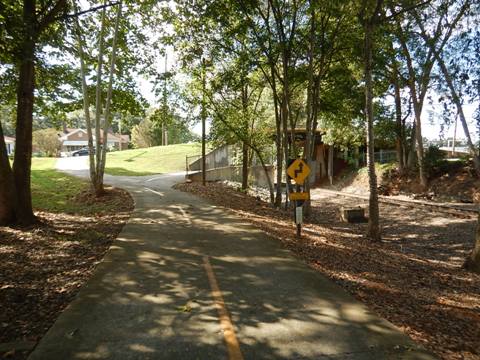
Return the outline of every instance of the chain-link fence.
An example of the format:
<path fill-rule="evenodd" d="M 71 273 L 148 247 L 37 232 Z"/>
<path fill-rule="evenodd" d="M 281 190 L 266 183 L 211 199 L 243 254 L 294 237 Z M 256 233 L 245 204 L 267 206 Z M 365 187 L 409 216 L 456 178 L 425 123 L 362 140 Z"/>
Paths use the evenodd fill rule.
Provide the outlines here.
<path fill-rule="evenodd" d="M 397 161 L 397 152 L 394 150 L 381 150 L 379 151 L 374 153 L 374 161 L 382 164 L 384 163 L 388 163 Z M 362 161 L 365 165 L 366 163 L 366 153 L 362 153 Z"/>

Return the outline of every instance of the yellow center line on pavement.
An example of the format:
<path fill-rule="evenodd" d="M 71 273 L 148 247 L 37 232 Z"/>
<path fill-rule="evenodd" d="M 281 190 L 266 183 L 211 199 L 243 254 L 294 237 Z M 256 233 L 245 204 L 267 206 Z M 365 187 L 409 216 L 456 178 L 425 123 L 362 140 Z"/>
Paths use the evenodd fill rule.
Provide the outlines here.
<path fill-rule="evenodd" d="M 220 289 L 211 265 L 208 256 L 204 256 L 203 259 L 205 268 L 209 281 L 213 298 L 219 315 L 220 323 L 223 333 L 229 356 L 229 360 L 244 360 L 243 356 L 241 352 L 239 343 L 236 337 L 235 332 Z"/>

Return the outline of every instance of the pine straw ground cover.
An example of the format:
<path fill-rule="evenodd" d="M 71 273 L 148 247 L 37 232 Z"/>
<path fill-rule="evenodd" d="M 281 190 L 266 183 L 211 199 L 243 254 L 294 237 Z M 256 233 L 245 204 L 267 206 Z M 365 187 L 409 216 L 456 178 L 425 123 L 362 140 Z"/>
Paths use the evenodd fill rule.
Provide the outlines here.
<path fill-rule="evenodd" d="M 209 183 L 205 188 L 197 183 L 176 185 L 178 189 L 199 195 L 218 205 L 228 208 L 279 240 L 288 248 L 314 268 L 330 278 L 381 316 L 394 324 L 417 342 L 422 344 L 443 359 L 480 359 L 480 276 L 464 271 L 461 267 L 465 255 L 471 250 L 475 225 L 475 218 L 452 218 L 447 215 L 429 213 L 426 209 L 414 209 L 381 205 L 383 239 L 381 243 L 372 243 L 365 238 L 366 224 L 346 224 L 339 220 L 338 211 L 340 205 L 359 205 L 357 200 L 347 200 L 343 198 L 324 198 L 314 203 L 312 221 L 305 225 L 302 239 L 296 239 L 291 211 L 274 209 L 257 197 L 248 195 L 219 183 Z"/>
<path fill-rule="evenodd" d="M 90 277 L 95 267 L 102 259 L 105 253 L 128 219 L 133 207 L 133 200 L 126 191 L 108 187 L 106 193 L 101 199 L 96 199 L 89 193 L 87 184 L 81 180 L 59 173 L 51 169 L 34 170 L 32 178 L 34 184 L 33 188 L 34 204 L 49 209 L 36 211 L 40 224 L 27 229 L 0 227 L 0 325 L 0 358 L 17 359 L 24 359 L 35 344 L 46 332 L 61 312 L 72 300 L 80 288 Z"/>

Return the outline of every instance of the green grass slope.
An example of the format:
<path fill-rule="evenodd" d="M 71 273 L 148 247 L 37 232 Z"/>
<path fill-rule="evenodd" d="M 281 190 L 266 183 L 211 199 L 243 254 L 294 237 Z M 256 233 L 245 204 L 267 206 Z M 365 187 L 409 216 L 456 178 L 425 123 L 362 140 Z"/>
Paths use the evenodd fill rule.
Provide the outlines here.
<path fill-rule="evenodd" d="M 172 145 L 112 152 L 107 154 L 106 173 L 112 175 L 139 176 L 163 173 L 179 172 L 185 170 L 186 156 L 191 156 L 201 154 L 201 143 L 193 143 L 191 144 L 178 144 Z"/>
<path fill-rule="evenodd" d="M 32 204 L 34 209 L 38 211 L 45 211 L 53 213 L 58 213 L 77 214 L 90 216 L 100 213 L 111 213 L 115 212 L 124 205 L 124 198 L 120 197 L 118 198 L 107 192 L 106 196 L 98 200 L 92 198 L 90 191 L 90 182 L 86 180 L 55 170 L 56 158 L 32 158 L 31 184 L 32 192 Z"/>
<path fill-rule="evenodd" d="M 67 213 L 90 214 L 109 209 L 111 205 L 102 203 L 87 203 L 77 200 L 76 197 L 83 193 L 88 191 L 90 186 L 88 181 L 54 170 L 57 159 L 53 158 L 32 158 L 31 184 L 32 192 L 32 205 L 35 210 L 41 210 L 56 213 Z"/>

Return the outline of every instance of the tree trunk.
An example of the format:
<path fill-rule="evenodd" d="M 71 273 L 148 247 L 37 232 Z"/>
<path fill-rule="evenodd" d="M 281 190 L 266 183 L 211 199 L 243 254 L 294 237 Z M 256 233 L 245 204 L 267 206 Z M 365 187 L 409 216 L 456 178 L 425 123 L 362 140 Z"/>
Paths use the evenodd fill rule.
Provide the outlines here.
<path fill-rule="evenodd" d="M 480 210 L 479 213 L 477 226 L 475 244 L 472 252 L 468 257 L 464 265 L 466 269 L 478 273 L 480 273 Z"/>
<path fill-rule="evenodd" d="M 283 164 L 282 145 L 282 134 L 281 130 L 282 126 L 281 121 L 281 117 L 279 113 L 278 98 L 278 94 L 276 86 L 275 73 L 274 68 L 275 64 L 270 64 L 270 68 L 272 81 L 272 88 L 274 107 L 275 114 L 276 136 L 275 142 L 276 150 L 276 179 L 277 185 L 276 189 L 274 206 L 278 208 L 281 206 L 282 198 L 282 191 L 281 187 L 282 183 Z"/>
<path fill-rule="evenodd" d="M 30 225 L 36 222 L 36 218 L 33 213 L 31 194 L 31 166 L 32 144 L 32 131 L 35 76 L 35 27 L 36 23 L 35 6 L 35 0 L 24 0 L 23 21 L 24 19 L 24 37 L 22 47 L 22 58 L 19 67 L 19 76 L 17 92 L 16 144 L 13 170 L 17 199 L 16 219 L 19 224 L 26 225 Z"/>
<path fill-rule="evenodd" d="M 314 71 L 313 63 L 314 61 L 315 39 L 315 10 L 312 3 L 309 1 L 310 13 L 310 31 L 308 53 L 308 79 L 307 92 L 306 115 L 306 138 L 303 157 L 306 159 L 308 165 L 311 164 L 313 150 L 315 143 L 315 135 L 313 127 L 313 111 L 314 93 L 313 95 Z M 304 205 L 305 209 L 305 217 L 309 217 L 311 213 L 310 186 L 310 179 L 308 177 L 305 183 L 305 191 L 308 195 L 308 199 L 306 200 Z"/>
<path fill-rule="evenodd" d="M 360 157 L 359 147 L 357 146 L 355 146 L 354 151 L 354 163 L 355 169 L 359 169 Z"/>
<path fill-rule="evenodd" d="M 423 188 L 426 188 L 427 184 L 427 179 L 424 168 L 424 154 L 422 133 L 421 118 L 422 105 L 414 100 L 414 108 L 416 128 L 415 134 L 416 142 L 416 151 L 419 176 L 420 183 Z M 412 87 L 415 87 L 414 83 Z"/>
<path fill-rule="evenodd" d="M 408 155 L 406 164 L 407 169 L 413 169 L 415 165 L 416 161 L 416 146 L 415 137 L 416 127 L 414 122 L 412 127 L 410 140 L 408 148 L 408 152 L 407 155 Z"/>
<path fill-rule="evenodd" d="M 244 141 L 242 144 L 242 189 L 245 190 L 248 188 L 248 182 L 249 162 L 249 158 L 248 153 L 249 153 L 247 144 Z"/>
<path fill-rule="evenodd" d="M 409 75 L 408 85 L 410 89 L 414 111 L 415 125 L 415 130 L 414 134 L 416 145 L 416 151 L 419 177 L 420 183 L 422 187 L 426 188 L 427 184 L 427 179 L 424 170 L 424 154 L 422 133 L 421 118 L 422 109 L 428 83 L 430 79 L 430 74 L 433 63 L 425 63 L 421 78 L 420 90 L 417 93 L 417 86 L 416 82 L 417 77 L 415 73 L 412 56 L 411 55 L 406 42 L 402 34 L 399 39 L 403 52 L 405 56 Z M 397 26 L 400 32 L 402 30 L 399 21 L 397 19 Z"/>
<path fill-rule="evenodd" d="M 101 150 L 101 161 L 98 167 L 98 174 L 99 181 L 102 185 L 102 193 L 103 191 L 103 184 L 106 161 L 108 142 L 108 132 L 111 123 L 110 118 L 111 111 L 110 110 L 112 98 L 113 86 L 113 81 L 116 59 L 117 45 L 117 41 L 119 29 L 119 23 L 121 15 L 122 5 L 122 1 L 118 1 L 117 10 L 113 38 L 112 51 L 109 72 L 109 78 L 106 102 L 104 115 L 103 138 L 103 142 Z"/>
<path fill-rule="evenodd" d="M 423 100 L 427 90 L 427 85 L 430 78 L 430 73 L 436 60 L 438 62 L 452 95 L 453 100 L 458 110 L 470 150 L 472 154 L 477 175 L 480 176 L 480 156 L 473 145 L 463 111 L 461 101 L 456 91 L 447 68 L 441 56 L 442 50 L 447 43 L 457 25 L 463 18 L 465 14 L 471 6 L 471 2 L 467 1 L 462 4 L 453 20 L 448 23 L 448 25 L 440 26 L 441 22 L 437 25 L 437 30 L 432 38 L 428 36 L 424 25 L 418 14 L 414 14 L 417 23 L 421 30 L 421 35 L 429 49 L 427 58 L 430 61 L 425 63 L 425 73 L 422 77 L 422 84 L 423 88 L 421 92 L 419 100 L 420 106 L 420 112 L 423 104 Z M 436 32 L 445 30 L 448 30 L 438 46 L 436 44 L 439 38 Z M 402 44 L 405 52 L 409 52 L 405 45 Z M 411 67 L 411 61 L 408 55 L 409 67 Z M 449 11 L 448 7 L 443 11 Z M 430 58 L 433 53 L 433 59 Z M 414 103 L 417 98 L 414 98 Z M 443 15 L 439 18 L 442 19 Z"/>
<path fill-rule="evenodd" d="M 379 209 L 377 185 L 377 179 L 375 170 L 374 155 L 374 143 L 373 120 L 373 94 L 372 71 L 373 34 L 374 28 L 373 21 L 368 19 L 365 23 L 365 49 L 364 58 L 366 111 L 365 109 L 367 121 L 367 135 L 366 139 L 367 147 L 367 164 L 369 179 L 369 188 L 370 192 L 369 197 L 369 214 L 367 236 L 373 241 L 380 241 L 381 239 L 379 220 Z"/>
<path fill-rule="evenodd" d="M 0 121 L 0 226 L 3 226 L 11 224 L 15 221 L 15 212 L 16 196 L 13 174 L 7 152 L 2 127 Z"/>
<path fill-rule="evenodd" d="M 288 68 L 289 64 L 288 61 L 288 57 L 284 49 L 283 60 L 283 85 L 282 94 L 281 111 L 281 115 L 283 130 L 283 142 L 285 162 L 286 195 L 285 203 L 285 207 L 288 208 L 289 201 L 290 183 L 289 177 L 287 173 L 288 166 L 290 153 L 289 148 L 288 134 L 289 112 L 289 79 Z M 292 138 L 291 141 L 295 141 Z"/>
<path fill-rule="evenodd" d="M 278 111 L 277 110 L 275 115 L 276 119 L 276 138 L 275 142 L 276 152 L 276 182 L 277 184 L 275 192 L 275 199 L 274 206 L 278 208 L 281 206 L 282 200 L 282 185 L 283 163 L 283 159 L 282 138 L 280 118 L 278 115 Z"/>
<path fill-rule="evenodd" d="M 206 99 L 205 101 L 206 93 L 206 63 L 204 58 L 202 58 L 202 93 L 201 112 L 202 134 L 201 136 L 202 140 L 202 185 L 205 186 L 206 184 Z"/>
<path fill-rule="evenodd" d="M 393 73 L 393 82 L 395 94 L 395 99 L 396 131 L 396 146 L 398 167 L 399 173 L 403 174 L 405 169 L 404 156 L 404 150 L 405 150 L 403 146 L 404 142 L 404 135 L 402 117 L 402 109 L 400 88 L 398 70 L 396 61 L 394 61 L 393 66 L 394 66 Z"/>
<path fill-rule="evenodd" d="M 261 155 L 260 151 L 252 146 L 253 147 L 251 147 L 253 151 L 257 156 L 265 173 L 267 179 L 268 187 L 269 185 L 270 200 L 271 204 L 274 204 L 275 198 L 274 189 L 271 177 L 270 176 L 269 172 L 262 155 Z"/>
<path fill-rule="evenodd" d="M 89 155 L 89 166 L 90 176 L 92 187 L 94 190 L 95 172 L 96 167 L 95 162 L 93 140 L 92 123 L 90 115 L 90 101 L 88 91 L 88 86 L 86 80 L 86 75 L 87 71 L 85 63 L 83 46 L 84 42 L 81 31 L 80 24 L 77 17 L 75 17 L 75 24 L 76 34 L 78 45 L 78 49 L 80 64 L 80 72 L 82 83 L 83 107 L 86 124 L 87 132 Z M 78 13 L 78 8 L 75 1 L 74 4 L 74 8 Z"/>
<path fill-rule="evenodd" d="M 102 10 L 100 33 L 99 34 L 99 41 L 97 65 L 97 80 L 96 89 L 95 112 L 95 142 L 96 146 L 95 151 L 95 170 L 94 179 L 92 179 L 93 190 L 97 196 L 101 196 L 104 192 L 103 183 L 99 175 L 100 171 L 101 157 L 102 150 L 101 149 L 101 118 L 103 107 L 101 98 L 102 90 L 103 60 L 105 44 L 104 37 L 106 22 L 106 10 L 105 6 Z M 104 0 L 103 5 L 106 6 L 106 0 Z"/>
<path fill-rule="evenodd" d="M 242 113 L 242 125 L 244 136 L 251 142 L 252 138 L 251 135 L 252 133 L 249 134 L 249 126 L 248 101 L 248 85 L 246 81 L 246 77 L 244 71 L 242 71 L 241 81 L 242 81 L 241 93 Z M 245 190 L 248 188 L 248 182 L 249 168 L 250 164 L 249 149 L 248 145 L 244 140 L 242 143 L 242 189 Z"/>
<path fill-rule="evenodd" d="M 164 120 L 162 120 L 161 129 L 161 146 L 164 146 L 165 144 L 165 127 Z"/>
<path fill-rule="evenodd" d="M 462 103 L 458 94 L 454 86 L 453 81 L 443 59 L 439 56 L 438 52 L 434 52 L 445 79 L 452 96 L 452 99 L 455 104 L 457 108 L 460 119 L 467 141 L 468 146 L 473 159 L 474 166 L 476 171 L 477 177 L 480 177 L 480 155 L 478 151 L 473 143 L 463 109 Z"/>
<path fill-rule="evenodd" d="M 328 176 L 330 184 L 331 185 L 333 185 L 333 169 L 334 151 L 334 146 L 335 145 L 331 144 L 328 149 Z"/>

